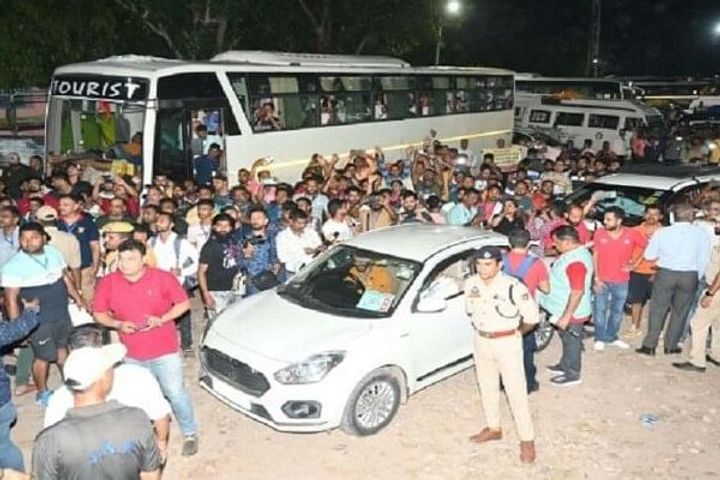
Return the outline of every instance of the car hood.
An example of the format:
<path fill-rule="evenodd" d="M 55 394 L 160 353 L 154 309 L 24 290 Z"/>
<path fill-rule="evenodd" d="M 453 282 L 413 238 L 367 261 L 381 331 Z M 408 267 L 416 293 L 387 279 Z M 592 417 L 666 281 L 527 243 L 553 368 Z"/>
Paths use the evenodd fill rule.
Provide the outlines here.
<path fill-rule="evenodd" d="M 372 322 L 382 321 L 377 319 L 352 318 L 332 315 L 302 307 L 279 296 L 275 290 L 263 292 L 237 302 L 222 313 L 211 326 L 208 336 L 208 344 L 214 335 L 218 335 L 240 349 L 247 350 L 270 359 L 286 362 L 301 361 L 311 355 L 332 350 L 343 350 L 351 340 L 367 333 L 372 329 Z"/>

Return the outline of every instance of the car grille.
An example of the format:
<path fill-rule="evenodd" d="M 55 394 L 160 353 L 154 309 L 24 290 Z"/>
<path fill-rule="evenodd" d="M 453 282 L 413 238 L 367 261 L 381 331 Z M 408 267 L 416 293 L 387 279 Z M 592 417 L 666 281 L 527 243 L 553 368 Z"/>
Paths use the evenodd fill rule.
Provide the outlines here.
<path fill-rule="evenodd" d="M 252 396 L 259 397 L 269 390 L 270 386 L 265 376 L 260 372 L 256 371 L 246 364 L 238 360 L 232 358 L 216 350 L 206 347 L 202 350 L 206 368 L 209 372 L 243 392 Z"/>

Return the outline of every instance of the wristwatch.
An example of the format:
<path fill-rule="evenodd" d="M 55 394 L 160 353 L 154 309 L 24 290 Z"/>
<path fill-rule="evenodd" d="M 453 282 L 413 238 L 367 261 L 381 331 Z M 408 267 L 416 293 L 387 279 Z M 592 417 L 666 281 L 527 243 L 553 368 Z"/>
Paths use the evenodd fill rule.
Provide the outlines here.
<path fill-rule="evenodd" d="M 707 297 L 713 297 L 715 293 L 714 292 L 710 292 L 710 291 L 711 290 L 707 289 L 704 294 Z"/>

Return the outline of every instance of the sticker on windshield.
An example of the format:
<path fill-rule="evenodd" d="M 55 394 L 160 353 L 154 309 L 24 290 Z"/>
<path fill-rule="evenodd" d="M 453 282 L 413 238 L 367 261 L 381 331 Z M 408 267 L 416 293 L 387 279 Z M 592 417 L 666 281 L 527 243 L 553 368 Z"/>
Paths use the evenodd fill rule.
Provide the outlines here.
<path fill-rule="evenodd" d="M 363 294 L 356 306 L 360 309 L 377 312 L 385 312 L 389 311 L 395 298 L 395 295 L 384 293 L 377 291 L 368 289 Z"/>

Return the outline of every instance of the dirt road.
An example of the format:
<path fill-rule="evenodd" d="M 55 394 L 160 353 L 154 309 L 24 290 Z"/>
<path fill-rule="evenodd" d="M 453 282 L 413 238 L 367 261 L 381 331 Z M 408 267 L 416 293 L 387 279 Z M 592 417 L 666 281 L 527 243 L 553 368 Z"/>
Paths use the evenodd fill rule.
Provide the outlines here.
<path fill-rule="evenodd" d="M 562 389 L 548 385 L 549 374 L 540 369 L 541 390 L 530 398 L 537 431 L 538 462 L 530 467 L 520 465 L 518 458 L 518 442 L 507 406 L 503 405 L 504 440 L 480 447 L 466 440 L 484 425 L 473 370 L 466 371 L 411 397 L 388 428 L 372 438 L 352 438 L 338 430 L 319 434 L 283 434 L 257 423 L 223 405 L 196 386 L 197 361 L 189 359 L 186 370 L 201 427 L 200 454 L 188 460 L 179 456 L 180 436 L 173 425 L 171 459 L 164 478 L 173 480 L 296 479 L 501 479 L 701 479 L 720 478 L 720 368 L 710 366 L 705 374 L 679 372 L 670 365 L 677 357 L 642 357 L 629 350 L 608 349 L 603 352 L 586 351 L 582 385 Z M 42 411 L 27 396 L 17 400 L 20 420 L 13 433 L 29 460 L 33 439 L 40 428 Z M 546 351 L 537 356 L 540 367 L 556 362 L 560 350 L 557 337 Z M 653 428 L 645 428 L 638 419 L 647 412 L 659 416 L 659 423 Z"/>

